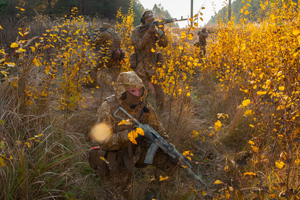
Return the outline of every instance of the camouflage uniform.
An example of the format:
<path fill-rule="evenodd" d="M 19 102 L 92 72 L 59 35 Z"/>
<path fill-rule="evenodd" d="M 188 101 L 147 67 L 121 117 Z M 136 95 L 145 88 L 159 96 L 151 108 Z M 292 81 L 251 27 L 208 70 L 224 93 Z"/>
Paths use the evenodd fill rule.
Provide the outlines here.
<path fill-rule="evenodd" d="M 100 29 L 99 34 L 95 35 L 93 41 L 93 45 L 95 46 L 96 50 L 99 54 L 99 63 L 97 66 L 92 68 L 90 72 L 90 76 L 93 82 L 89 84 L 92 88 L 97 86 L 97 73 L 100 69 L 101 67 L 105 67 L 111 75 L 112 76 L 112 80 L 110 81 L 116 81 L 116 79 L 119 74 L 121 69 L 120 62 L 124 59 L 124 55 L 125 53 L 123 49 L 121 49 L 121 39 L 118 33 L 111 28 L 110 24 L 104 23 L 102 28 Z"/>
<path fill-rule="evenodd" d="M 206 30 L 206 28 L 203 28 L 202 30 L 198 32 L 199 38 L 200 53 L 200 57 L 201 56 L 206 54 L 206 40 L 208 36 L 208 34 Z"/>
<path fill-rule="evenodd" d="M 96 167 L 97 163 L 91 165 L 93 168 L 98 170 L 101 176 L 106 177 L 113 177 L 117 176 L 118 180 L 126 179 L 128 182 L 128 175 L 130 176 L 134 167 L 142 168 L 147 166 L 144 162 L 145 156 L 150 145 L 143 136 L 137 139 L 138 146 L 131 143 L 128 137 L 128 132 L 130 132 L 132 127 L 129 125 L 118 125 L 122 120 L 112 115 L 121 105 L 126 111 L 143 124 L 148 124 L 164 138 L 168 138 L 164 129 L 158 117 L 150 103 L 146 102 L 147 92 L 142 81 L 134 71 L 120 73 L 114 86 L 115 94 L 107 98 L 98 109 L 98 123 L 104 122 L 108 124 L 112 130 L 112 136 L 103 142 L 99 143 L 100 148 L 104 153 L 95 155 L 95 158 L 99 160 L 91 162 L 101 162 L 99 158 L 101 156 L 106 157 L 109 163 L 110 164 L 106 164 L 102 161 L 102 168 Z M 154 157 L 153 165 L 165 171 L 173 169 L 176 165 L 170 163 L 175 163 L 159 148 Z M 129 88 L 143 88 L 143 94 L 140 98 L 138 104 L 133 105 L 126 103 L 125 104 L 124 95 Z M 124 112 L 118 111 L 117 115 L 125 119 L 129 119 Z"/>
<path fill-rule="evenodd" d="M 155 33 L 149 34 L 146 29 L 141 31 L 143 24 L 133 29 L 131 35 L 131 42 L 135 49 L 135 53 L 134 62 L 136 62 L 136 66 L 132 67 L 134 70 L 143 81 L 143 82 L 147 87 L 149 82 L 151 82 L 151 77 L 155 74 L 156 68 L 162 66 L 164 62 L 164 59 L 161 53 L 151 51 L 156 50 L 156 43 L 161 47 L 165 47 L 168 45 L 167 36 L 163 33 L 160 37 L 157 30 Z M 156 96 L 156 106 L 162 109 L 164 100 L 164 94 L 162 89 L 158 84 L 153 84 L 155 90 Z"/>

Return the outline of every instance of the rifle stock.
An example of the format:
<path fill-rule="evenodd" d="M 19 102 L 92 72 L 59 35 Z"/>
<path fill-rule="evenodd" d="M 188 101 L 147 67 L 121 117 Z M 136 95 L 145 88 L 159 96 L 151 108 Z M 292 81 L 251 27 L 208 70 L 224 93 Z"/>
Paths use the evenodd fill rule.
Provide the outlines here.
<path fill-rule="evenodd" d="M 158 148 L 160 148 L 167 154 L 171 157 L 179 160 L 179 164 L 181 167 L 186 169 L 192 176 L 202 184 L 206 186 L 206 183 L 190 169 L 193 167 L 191 166 L 183 155 L 177 151 L 175 147 L 170 143 L 168 142 L 157 133 L 150 125 L 141 123 L 128 113 L 125 109 L 120 106 L 119 107 L 116 111 L 115 111 L 113 115 L 118 118 L 122 120 L 124 120 L 124 119 L 117 115 L 118 111 L 120 110 L 122 111 L 134 122 L 135 128 L 142 128 L 144 132 L 144 137 L 146 137 L 151 143 L 151 144 L 147 152 L 146 157 L 144 163 L 148 164 L 152 164 L 154 156 Z"/>
<path fill-rule="evenodd" d="M 181 17 L 180 19 L 174 18 L 170 18 L 159 20 L 153 21 L 147 25 L 145 25 L 141 26 L 140 31 L 141 32 L 142 32 L 147 29 L 153 25 L 154 25 L 158 27 L 160 26 L 158 25 L 168 24 L 166 23 L 171 23 L 175 22 L 189 20 L 186 18 Z"/>

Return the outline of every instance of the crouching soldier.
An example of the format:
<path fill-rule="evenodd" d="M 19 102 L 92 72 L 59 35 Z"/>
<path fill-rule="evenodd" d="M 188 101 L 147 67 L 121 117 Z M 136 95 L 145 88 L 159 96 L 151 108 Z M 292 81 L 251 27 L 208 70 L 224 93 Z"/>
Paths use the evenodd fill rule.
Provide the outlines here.
<path fill-rule="evenodd" d="M 106 99 L 98 109 L 98 122 L 96 126 L 102 126 L 102 128 L 93 128 L 91 132 L 91 137 L 99 143 L 99 147 L 92 148 L 89 153 L 89 158 L 90 166 L 99 172 L 100 176 L 106 180 L 114 181 L 114 185 L 123 184 L 121 185 L 128 187 L 134 168 L 143 168 L 147 166 L 144 161 L 148 150 L 151 144 L 145 137 L 130 138 L 129 133 L 137 130 L 129 123 L 134 121 L 128 117 L 128 114 L 143 124 L 149 124 L 162 138 L 167 139 L 168 137 L 158 117 L 151 104 L 146 101 L 147 91 L 142 81 L 134 71 L 129 71 L 120 73 L 114 86 L 115 94 L 106 98 Z M 168 173 L 175 169 L 178 163 L 178 159 L 173 159 L 159 148 L 158 148 L 153 158 L 152 165 Z M 120 108 L 124 109 L 123 112 Z"/>

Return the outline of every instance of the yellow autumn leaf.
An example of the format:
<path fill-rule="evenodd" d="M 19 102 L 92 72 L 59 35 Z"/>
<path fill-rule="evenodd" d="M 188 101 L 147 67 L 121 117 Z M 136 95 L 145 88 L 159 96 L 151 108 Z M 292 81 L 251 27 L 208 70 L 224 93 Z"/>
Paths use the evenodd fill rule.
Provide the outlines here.
<path fill-rule="evenodd" d="M 267 93 L 266 91 L 257 91 L 257 95 L 259 96 L 263 95 Z"/>
<path fill-rule="evenodd" d="M 36 66 L 40 66 L 40 65 L 37 59 L 35 57 L 32 61 Z"/>
<path fill-rule="evenodd" d="M 168 176 L 164 177 L 163 178 L 160 174 L 159 180 L 162 181 L 167 180 L 169 177 Z"/>
<path fill-rule="evenodd" d="M 300 159 L 296 159 L 295 162 L 298 166 L 300 163 Z"/>
<path fill-rule="evenodd" d="M 259 150 L 259 148 L 255 146 L 251 146 L 251 147 L 254 153 L 255 151 L 257 153 Z"/>
<path fill-rule="evenodd" d="M 206 191 L 202 191 L 202 195 L 205 196 L 207 195 L 207 192 Z"/>
<path fill-rule="evenodd" d="M 10 47 L 13 48 L 17 48 L 19 45 L 18 44 L 14 42 L 15 43 L 12 43 Z"/>
<path fill-rule="evenodd" d="M 219 119 L 217 122 L 216 121 L 214 126 L 216 131 L 219 131 L 222 125 L 221 121 Z"/>
<path fill-rule="evenodd" d="M 276 167 L 280 169 L 284 167 L 285 163 L 284 165 L 284 162 L 280 161 L 276 161 L 275 163 Z"/>
<path fill-rule="evenodd" d="M 281 110 L 285 109 L 285 105 L 279 105 L 277 108 L 277 110 Z"/>
<path fill-rule="evenodd" d="M 79 34 L 80 30 L 79 28 L 74 34 Z"/>
<path fill-rule="evenodd" d="M 192 138 L 196 138 L 199 134 L 199 132 L 195 130 L 193 130 L 192 134 Z"/>
<path fill-rule="evenodd" d="M 14 67 L 15 65 L 15 63 L 11 62 L 6 62 L 3 64 L 5 64 L 10 67 Z"/>
<path fill-rule="evenodd" d="M 194 26 L 198 26 L 198 23 L 194 23 Z"/>
<path fill-rule="evenodd" d="M 151 48 L 151 52 L 154 53 L 155 51 L 155 49 Z"/>
<path fill-rule="evenodd" d="M 241 46 L 241 50 L 244 51 L 246 48 L 246 44 L 244 42 Z"/>
<path fill-rule="evenodd" d="M 280 86 L 279 89 L 280 90 L 282 91 L 286 88 L 284 86 Z"/>
<path fill-rule="evenodd" d="M 119 125 L 117 126 L 124 125 L 131 125 L 131 124 L 130 120 L 123 120 L 117 124 Z"/>
<path fill-rule="evenodd" d="M 256 173 L 252 172 L 246 172 L 242 175 L 245 176 L 256 176 Z"/>
<path fill-rule="evenodd" d="M 105 157 L 100 156 L 100 159 L 107 163 L 108 164 L 110 163 L 104 158 Z"/>
<path fill-rule="evenodd" d="M 254 114 L 255 113 L 251 110 L 246 110 L 244 114 L 246 116 L 250 116 Z"/>
<path fill-rule="evenodd" d="M 225 190 L 225 198 L 228 199 L 230 198 L 230 194 L 228 190 Z"/>
<path fill-rule="evenodd" d="M 192 22 L 194 21 L 193 18 L 189 18 L 189 21 Z"/>
<path fill-rule="evenodd" d="M 137 141 L 135 140 L 138 136 L 138 134 L 136 130 L 132 130 L 132 131 L 128 133 L 128 137 L 130 141 L 134 144 L 137 144 Z"/>
<path fill-rule="evenodd" d="M 250 99 L 247 99 L 243 101 L 242 104 L 243 106 L 247 106 L 251 103 Z"/>
<path fill-rule="evenodd" d="M 34 51 L 35 53 L 36 48 L 32 46 L 30 46 L 30 47 L 33 53 Z"/>
<path fill-rule="evenodd" d="M 22 48 L 19 48 L 16 52 L 20 53 L 25 52 L 26 52 L 26 50 Z"/>
<path fill-rule="evenodd" d="M 180 165 L 182 166 L 181 167 L 186 168 L 188 167 L 184 165 Z"/>
<path fill-rule="evenodd" d="M 217 185 L 221 184 L 225 184 L 221 181 L 219 180 L 217 180 L 212 184 L 217 184 Z"/>
<path fill-rule="evenodd" d="M 250 140 L 247 142 L 251 145 L 254 145 L 254 142 Z"/>
<path fill-rule="evenodd" d="M 31 147 L 29 142 L 25 142 L 25 145 L 26 143 L 29 149 Z"/>
<path fill-rule="evenodd" d="M 293 35 L 297 36 L 298 34 L 299 36 L 300 30 L 298 29 L 294 29 L 293 31 Z"/>
<path fill-rule="evenodd" d="M 3 29 L 1 25 L 0 24 L 0 29 Z"/>
<path fill-rule="evenodd" d="M 141 128 L 136 128 L 136 132 L 140 135 L 144 136 L 144 130 Z"/>

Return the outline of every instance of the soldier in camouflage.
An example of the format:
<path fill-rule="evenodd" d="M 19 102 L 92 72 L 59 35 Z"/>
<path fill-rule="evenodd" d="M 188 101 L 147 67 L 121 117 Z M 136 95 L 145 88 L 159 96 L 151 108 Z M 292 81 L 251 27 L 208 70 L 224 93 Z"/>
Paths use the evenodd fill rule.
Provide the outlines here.
<path fill-rule="evenodd" d="M 122 106 L 126 111 L 140 122 L 144 124 L 148 124 L 164 138 L 168 138 L 168 137 L 158 117 L 150 103 L 146 102 L 147 91 L 142 81 L 133 70 L 126 72 L 121 72 L 114 86 L 115 94 L 107 98 L 98 109 L 98 123 L 106 123 L 112 129 L 112 135 L 105 140 L 99 143 L 98 150 L 94 148 L 90 151 L 89 160 L 91 167 L 98 170 L 99 174 L 107 180 L 113 180 L 115 184 L 122 184 L 128 186 L 132 173 L 133 167 L 142 168 L 147 166 L 144 162 L 147 151 L 150 145 L 144 137 L 137 138 L 137 145 L 136 145 L 129 141 L 128 134 L 132 128 L 130 125 L 118 125 L 122 120 L 113 115 L 119 106 Z M 167 173 L 173 170 L 178 162 L 173 160 L 159 148 L 154 157 L 153 166 L 163 170 Z M 127 120 L 128 118 L 125 113 L 119 110 L 117 115 Z M 107 162 L 105 162 L 99 159 L 101 156 L 106 158 Z"/>
<path fill-rule="evenodd" d="M 206 53 L 206 40 L 208 36 L 208 34 L 206 30 L 206 28 L 202 28 L 202 30 L 200 31 L 198 31 L 199 39 L 200 55 L 201 57 L 205 55 Z"/>
<path fill-rule="evenodd" d="M 92 68 L 90 72 L 90 74 L 91 82 L 87 85 L 90 87 L 96 87 L 98 82 L 97 81 L 97 73 L 100 69 L 101 68 L 105 68 L 111 76 L 111 80 L 109 81 L 115 81 L 121 70 L 121 63 L 124 59 L 125 55 L 125 51 L 121 48 L 121 39 L 118 33 L 112 29 L 110 24 L 108 23 L 103 23 L 103 26 L 98 30 L 96 34 L 93 35 L 92 41 L 98 54 L 99 54 L 99 61 L 98 65 Z"/>
<path fill-rule="evenodd" d="M 142 79 L 144 84 L 148 87 L 148 85 L 151 81 L 151 77 L 155 74 L 156 68 L 162 66 L 164 63 L 164 59 L 161 53 L 156 52 L 156 43 L 161 47 L 166 47 L 168 44 L 167 38 L 165 34 L 163 25 L 158 28 L 154 25 L 153 25 L 147 29 L 142 28 L 154 21 L 153 12 L 151 11 L 147 11 L 142 14 L 141 20 L 141 25 L 133 29 L 131 35 L 131 42 L 134 47 L 135 51 L 130 57 L 130 63 L 131 67 L 138 75 Z M 157 84 L 153 84 L 155 92 L 156 98 L 156 104 L 158 108 L 163 109 L 164 93 L 161 87 Z"/>

